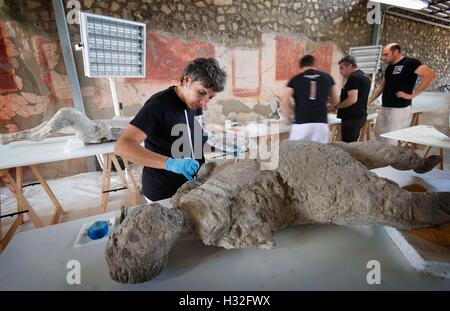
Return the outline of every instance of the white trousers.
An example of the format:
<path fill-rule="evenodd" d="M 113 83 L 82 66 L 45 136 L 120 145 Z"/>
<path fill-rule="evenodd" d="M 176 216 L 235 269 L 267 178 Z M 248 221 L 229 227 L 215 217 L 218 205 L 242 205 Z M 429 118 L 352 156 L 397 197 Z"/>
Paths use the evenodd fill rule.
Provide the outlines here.
<path fill-rule="evenodd" d="M 396 140 L 380 137 L 381 134 L 409 127 L 412 117 L 412 110 L 411 106 L 402 108 L 398 108 L 382 107 L 378 113 L 376 121 L 374 128 L 374 132 L 376 140 L 397 145 L 398 141 Z"/>
<path fill-rule="evenodd" d="M 304 124 L 292 124 L 290 133 L 289 140 L 296 140 L 311 141 L 323 143 L 327 143 L 329 139 L 329 125 L 324 123 L 306 123 Z"/>

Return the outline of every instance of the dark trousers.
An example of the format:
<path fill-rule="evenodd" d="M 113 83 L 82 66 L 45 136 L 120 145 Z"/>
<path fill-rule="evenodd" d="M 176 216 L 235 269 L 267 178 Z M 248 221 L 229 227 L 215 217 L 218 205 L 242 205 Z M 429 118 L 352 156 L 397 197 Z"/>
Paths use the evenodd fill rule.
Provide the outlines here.
<path fill-rule="evenodd" d="M 361 128 L 363 127 L 367 119 L 366 115 L 364 117 L 348 119 L 342 119 L 341 127 L 341 131 L 342 141 L 347 142 L 355 142 L 358 140 Z"/>

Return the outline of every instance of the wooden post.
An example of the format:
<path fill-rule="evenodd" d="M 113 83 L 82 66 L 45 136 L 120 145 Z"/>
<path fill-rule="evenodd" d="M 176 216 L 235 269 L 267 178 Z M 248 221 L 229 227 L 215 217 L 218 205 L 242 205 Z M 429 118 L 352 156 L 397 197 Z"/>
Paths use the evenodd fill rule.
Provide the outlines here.
<path fill-rule="evenodd" d="M 431 149 L 431 146 L 426 146 L 424 153 L 423 158 L 426 158 L 428 155 Z"/>
<path fill-rule="evenodd" d="M 104 161 L 103 166 L 102 190 L 101 199 L 100 209 L 100 213 L 104 213 L 106 212 L 107 202 L 109 196 L 109 192 L 104 192 L 110 190 L 110 186 L 111 166 L 111 158 L 110 154 L 104 154 L 103 157 Z"/>
<path fill-rule="evenodd" d="M 129 186 L 122 169 L 115 154 L 111 154 L 111 159 L 113 164 L 116 169 L 118 175 L 128 194 L 129 198 L 134 206 L 135 203 L 135 198 L 134 200 L 133 194 Z"/>
<path fill-rule="evenodd" d="M 409 128 L 410 127 L 415 126 L 419 124 L 419 117 L 421 113 L 422 112 L 416 112 L 415 114 L 414 112 L 411 120 Z"/>
<path fill-rule="evenodd" d="M 9 228 L 5 236 L 5 237 L 0 240 L 0 252 L 2 252 L 4 250 L 11 239 L 15 232 L 21 224 L 21 219 L 18 217 L 17 216 L 13 223 Z"/>
<path fill-rule="evenodd" d="M 360 135 L 359 140 L 361 142 L 367 140 L 368 133 L 367 135 L 368 128 L 370 132 L 370 120 L 367 120 L 363 126 L 360 131 Z"/>
<path fill-rule="evenodd" d="M 45 180 L 40 173 L 36 165 L 30 165 L 30 167 L 34 175 L 40 183 L 46 192 L 55 207 L 55 210 L 52 215 L 50 221 L 50 225 L 58 223 L 59 221 L 60 216 L 65 212 L 60 203 L 57 199 Z"/>
<path fill-rule="evenodd" d="M 417 113 L 413 113 L 413 114 L 409 127 L 411 127 L 415 126 L 419 124 L 419 117 L 421 113 L 422 112 L 415 112 Z M 417 144 L 411 143 L 409 143 L 409 144 L 413 150 L 416 150 L 417 148 Z"/>
<path fill-rule="evenodd" d="M 4 170 L 0 170 L 0 178 L 11 193 L 15 196 L 17 203 L 18 211 L 28 210 L 28 216 L 35 227 L 39 228 L 44 226 L 41 220 L 22 193 L 22 187 L 23 177 L 21 169 L 19 169 L 19 175 L 17 175 L 20 186 L 16 183 L 9 173 L 7 169 L 2 169 Z M 23 222 L 23 214 L 18 214 L 16 218 L 13 223 L 9 228 L 4 237 L 0 233 L 0 252 L 4 250 L 4 249 L 11 239 L 15 232 L 18 228 Z M 1 228 L 1 221 L 0 226 Z"/>
<path fill-rule="evenodd" d="M 122 158 L 128 175 L 130 178 L 131 182 L 132 182 L 135 189 L 135 190 L 139 192 L 141 190 L 140 187 L 139 187 L 134 175 L 133 174 L 130 169 L 128 161 L 126 159 Z"/>
<path fill-rule="evenodd" d="M 16 167 L 16 180 L 18 188 L 17 190 L 22 193 L 23 193 L 23 167 Z M 23 210 L 22 206 L 18 200 L 17 201 L 17 210 L 18 212 L 23 211 Z M 24 219 L 23 214 L 19 214 L 18 217 L 20 220 L 20 224 L 22 224 L 24 223 Z"/>
<path fill-rule="evenodd" d="M 331 127 L 331 134 L 332 132 L 331 138 L 331 142 L 334 142 L 340 140 L 340 125 L 338 124 L 332 124 Z"/>
<path fill-rule="evenodd" d="M 1 176 L 3 181 L 8 188 L 11 192 L 16 198 L 16 200 L 21 200 L 20 204 L 22 204 L 22 208 L 28 210 L 28 216 L 33 223 L 36 227 L 43 227 L 44 225 L 41 220 L 22 193 L 17 191 L 17 185 L 14 180 L 9 173 L 5 170 L 6 172 Z"/>

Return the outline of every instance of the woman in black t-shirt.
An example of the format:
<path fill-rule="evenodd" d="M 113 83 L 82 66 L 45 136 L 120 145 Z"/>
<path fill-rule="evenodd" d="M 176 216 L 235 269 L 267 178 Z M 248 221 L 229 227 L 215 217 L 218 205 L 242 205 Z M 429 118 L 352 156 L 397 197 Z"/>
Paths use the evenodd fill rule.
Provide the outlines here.
<path fill-rule="evenodd" d="M 214 58 L 197 58 L 186 66 L 180 81 L 180 85 L 170 87 L 153 95 L 144 105 L 119 138 L 115 146 L 115 153 L 128 160 L 144 166 L 142 177 L 143 192 L 147 199 L 154 201 L 165 199 L 171 197 L 181 185 L 195 176 L 199 168 L 203 155 L 203 146 L 206 140 L 196 125 L 196 117 L 202 115 L 202 110 L 217 93 L 223 91 L 227 75 Z M 193 147 L 198 145 L 199 140 L 201 144 L 201 151 Z M 145 147 L 140 146 L 145 140 Z M 179 150 L 182 145 L 184 150 Z"/>

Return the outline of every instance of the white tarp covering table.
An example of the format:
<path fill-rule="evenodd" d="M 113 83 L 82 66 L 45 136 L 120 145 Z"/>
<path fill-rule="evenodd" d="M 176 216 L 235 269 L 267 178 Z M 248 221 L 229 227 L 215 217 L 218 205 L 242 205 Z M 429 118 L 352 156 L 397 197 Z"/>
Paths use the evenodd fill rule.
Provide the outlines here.
<path fill-rule="evenodd" d="M 440 277 L 447 278 L 450 284 L 450 248 L 427 241 L 413 235 L 406 230 L 400 230 L 390 227 L 385 227 L 387 232 L 397 246 L 402 252 L 409 262 L 416 270 Z M 429 192 L 450 192 L 450 171 L 434 169 L 424 174 L 419 174 L 410 170 L 406 171 L 401 171 L 388 167 L 372 170 L 378 175 L 394 181 L 402 187 L 411 184 L 420 184 L 426 188 Z"/>
<path fill-rule="evenodd" d="M 39 172 L 37 165 L 39 164 L 90 156 L 104 154 L 105 162 L 104 168 L 103 191 L 101 198 L 101 204 L 102 208 L 106 206 L 107 197 L 109 189 L 109 182 L 112 164 L 113 162 L 118 172 L 125 187 L 130 191 L 116 158 L 113 154 L 115 142 L 109 142 L 98 144 L 93 144 L 85 145 L 80 139 L 75 136 L 63 136 L 61 137 L 53 137 L 38 141 L 24 141 L 14 142 L 7 145 L 0 145 L 0 176 L 2 181 L 16 198 L 18 212 L 27 212 L 27 215 L 36 227 L 42 227 L 44 224 L 34 210 L 22 193 L 23 173 L 23 167 L 30 167 L 38 182 L 42 185 L 55 206 L 55 210 L 49 224 L 54 224 L 58 222 L 60 217 L 64 212 L 63 208 L 43 177 Z M 23 214 L 19 214 L 5 235 L 2 235 L 0 222 L 0 251 L 5 248 L 15 231 L 23 222 Z M 12 177 L 7 170 L 12 168 L 16 169 L 16 181 Z"/>
<path fill-rule="evenodd" d="M 383 137 L 398 140 L 429 146 L 440 148 L 450 149 L 450 138 L 436 130 L 433 126 L 427 125 L 418 125 L 415 126 L 398 130 L 382 134 L 380 135 Z"/>
<path fill-rule="evenodd" d="M 386 133 L 381 134 L 382 137 L 410 143 L 422 145 L 427 146 L 427 150 L 432 147 L 438 148 L 440 157 L 443 157 L 443 149 L 450 149 L 450 138 L 436 130 L 433 126 L 429 125 L 418 125 L 416 126 L 410 127 Z M 440 166 L 442 170 L 444 161 L 441 161 Z M 425 154 L 429 153 L 426 150 Z"/>

